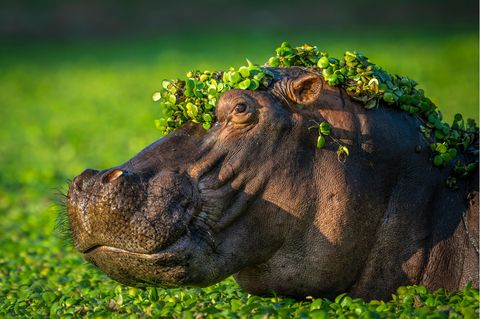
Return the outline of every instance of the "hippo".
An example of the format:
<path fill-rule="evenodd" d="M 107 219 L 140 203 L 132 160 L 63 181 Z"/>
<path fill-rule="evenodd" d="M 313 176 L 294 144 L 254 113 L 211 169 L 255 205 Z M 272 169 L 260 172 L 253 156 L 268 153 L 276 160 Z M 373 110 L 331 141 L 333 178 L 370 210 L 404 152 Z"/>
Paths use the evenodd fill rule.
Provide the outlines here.
<path fill-rule="evenodd" d="M 271 68 L 274 80 L 268 88 L 256 91 L 233 89 L 222 94 L 216 106 L 216 120 L 208 131 L 197 123 L 188 122 L 144 149 L 124 164 L 100 171 L 88 169 L 73 179 L 67 194 L 68 219 L 74 244 L 87 260 L 115 280 L 130 286 L 189 287 L 205 287 L 216 283 L 232 275 L 243 290 L 256 295 L 276 294 L 301 299 L 309 296 L 331 298 L 341 293 L 366 299 L 388 299 L 399 286 L 419 284 L 431 289 L 459 290 L 469 283 L 478 288 L 479 276 L 479 206 L 477 174 L 458 181 L 458 189 L 452 190 L 444 185 L 452 167 L 439 168 L 432 165 L 429 142 L 419 130 L 420 119 L 405 112 L 383 106 L 368 111 L 342 88 L 328 86 L 321 76 L 303 67 Z M 316 147 L 317 131 L 311 126 L 324 120 L 330 122 L 332 139 L 321 150 Z M 338 140 L 349 147 L 349 156 L 340 160 L 336 152 Z"/>

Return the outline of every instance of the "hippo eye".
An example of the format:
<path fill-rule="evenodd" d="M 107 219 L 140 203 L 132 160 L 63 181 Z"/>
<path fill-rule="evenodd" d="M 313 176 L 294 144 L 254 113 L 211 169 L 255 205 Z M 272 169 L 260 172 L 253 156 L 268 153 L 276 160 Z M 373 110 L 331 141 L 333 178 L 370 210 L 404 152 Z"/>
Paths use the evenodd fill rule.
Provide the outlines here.
<path fill-rule="evenodd" d="M 234 109 L 235 111 L 235 113 L 241 113 L 245 112 L 247 108 L 245 104 L 237 104 Z"/>

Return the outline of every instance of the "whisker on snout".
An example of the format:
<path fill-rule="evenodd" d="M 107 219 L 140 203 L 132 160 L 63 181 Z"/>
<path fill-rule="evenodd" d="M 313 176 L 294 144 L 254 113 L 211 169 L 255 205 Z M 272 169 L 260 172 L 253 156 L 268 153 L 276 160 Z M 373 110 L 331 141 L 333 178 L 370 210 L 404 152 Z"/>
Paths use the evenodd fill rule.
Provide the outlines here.
<path fill-rule="evenodd" d="M 53 203 L 51 209 L 56 215 L 55 219 L 54 234 L 68 247 L 73 247 L 73 241 L 72 232 L 70 224 L 68 220 L 67 203 L 67 195 L 66 191 L 67 187 L 58 187 L 54 195 Z M 71 184 L 71 180 L 67 180 L 66 185 L 67 186 Z"/>

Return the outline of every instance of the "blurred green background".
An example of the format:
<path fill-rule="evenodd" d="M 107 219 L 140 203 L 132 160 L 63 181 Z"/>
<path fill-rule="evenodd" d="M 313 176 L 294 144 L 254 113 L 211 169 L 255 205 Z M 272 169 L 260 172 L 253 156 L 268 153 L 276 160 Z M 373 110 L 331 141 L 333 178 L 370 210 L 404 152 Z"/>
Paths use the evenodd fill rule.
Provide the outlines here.
<path fill-rule="evenodd" d="M 351 49 L 360 51 L 390 72 L 406 75 L 416 80 L 449 120 L 458 112 L 478 120 L 479 95 L 478 5 L 477 1 L 367 1 L 298 1 L 294 3 L 285 1 L 246 2 L 188 1 L 174 3 L 119 1 L 94 2 L 44 1 L 3 1 L 0 7 L 0 314 L 39 317 L 71 311 L 75 315 L 126 312 L 129 306 L 118 304 L 118 294 L 132 292 L 96 272 L 53 233 L 58 200 L 55 193 L 65 191 L 68 180 L 88 167 L 103 169 L 125 161 L 160 136 L 152 122 L 162 114 L 150 97 L 165 78 L 183 77 L 190 69 L 219 69 L 243 65 L 246 57 L 256 63 L 264 63 L 283 40 L 297 46 L 307 42 L 335 55 Z M 117 306 L 108 303 L 115 298 Z"/>

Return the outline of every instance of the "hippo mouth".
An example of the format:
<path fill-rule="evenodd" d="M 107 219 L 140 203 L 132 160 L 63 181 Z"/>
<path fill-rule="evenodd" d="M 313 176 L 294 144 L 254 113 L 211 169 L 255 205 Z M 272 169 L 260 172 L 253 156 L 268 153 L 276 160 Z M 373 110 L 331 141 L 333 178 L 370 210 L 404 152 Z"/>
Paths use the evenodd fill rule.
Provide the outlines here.
<path fill-rule="evenodd" d="M 163 257 L 165 254 L 165 252 L 147 253 L 142 253 L 134 252 L 127 250 L 111 246 L 101 245 L 96 245 L 88 249 L 83 252 L 82 253 L 86 256 L 97 253 L 102 253 L 103 251 L 107 251 L 113 253 L 124 254 L 128 254 L 134 256 L 153 259 Z"/>
<path fill-rule="evenodd" d="M 106 245 L 94 245 L 82 252 L 86 260 L 100 269 L 110 277 L 124 284 L 131 286 L 143 287 L 147 286 L 158 285 L 165 287 L 176 287 L 184 284 L 186 280 L 187 268 L 187 261 L 190 255 L 188 249 L 190 242 L 186 233 L 171 245 L 159 251 L 152 253 L 143 253 Z"/>
<path fill-rule="evenodd" d="M 170 248 L 175 245 L 175 243 L 181 240 L 185 236 L 181 236 L 179 239 L 169 246 L 159 251 L 151 253 L 145 253 L 137 252 L 113 246 L 98 244 L 93 245 L 86 249 L 80 252 L 87 257 L 98 253 L 107 252 L 111 253 L 124 254 L 134 256 L 142 258 L 155 259 L 169 256 L 174 254 Z"/>

